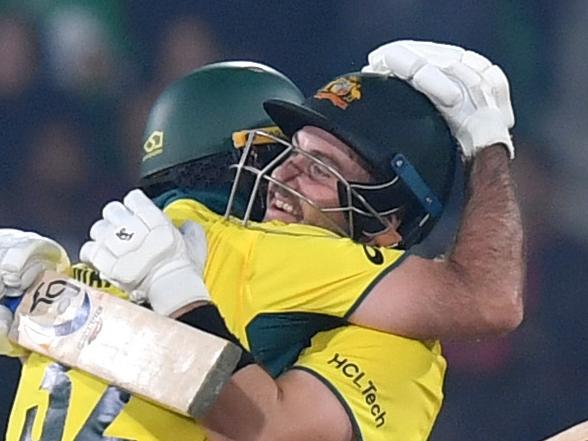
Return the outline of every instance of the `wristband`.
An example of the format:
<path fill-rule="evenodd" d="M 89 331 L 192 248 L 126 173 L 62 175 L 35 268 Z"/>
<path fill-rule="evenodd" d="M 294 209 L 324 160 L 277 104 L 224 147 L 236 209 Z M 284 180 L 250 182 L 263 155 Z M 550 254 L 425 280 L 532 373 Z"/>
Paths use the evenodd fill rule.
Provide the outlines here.
<path fill-rule="evenodd" d="M 227 327 L 216 306 L 212 304 L 207 304 L 194 309 L 180 316 L 177 320 L 192 327 L 196 328 L 230 341 L 238 346 L 242 349 L 241 357 L 233 373 L 250 364 L 256 363 L 251 353 L 245 349 L 237 338 L 230 331 Z"/>

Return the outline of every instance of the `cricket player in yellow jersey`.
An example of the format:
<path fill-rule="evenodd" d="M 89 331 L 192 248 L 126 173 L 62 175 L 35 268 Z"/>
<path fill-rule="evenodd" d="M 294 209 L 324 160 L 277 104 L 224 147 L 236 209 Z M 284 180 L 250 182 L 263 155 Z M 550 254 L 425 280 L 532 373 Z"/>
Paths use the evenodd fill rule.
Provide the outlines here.
<path fill-rule="evenodd" d="M 268 102 L 265 108 L 294 143 L 262 170 L 250 166 L 244 156 L 241 168 L 269 181 L 267 219 L 282 222 L 266 224 L 249 223 L 242 236 L 230 233 L 231 223 L 215 216 L 211 221 L 197 202 L 181 200 L 167 204 L 166 213 L 179 225 L 187 220 L 199 221 L 207 232 L 209 258 L 204 276 L 207 281 L 230 277 L 224 266 L 236 270 L 239 286 L 223 285 L 240 293 L 223 309 L 222 293 L 211 294 L 231 330 L 252 347 L 263 329 L 265 347 L 278 346 L 285 338 L 294 347 L 310 338 L 312 346 L 317 328 L 324 332 L 338 319 L 368 327 L 410 335 L 421 325 L 421 336 L 435 336 L 440 322 L 439 310 L 454 309 L 444 323 L 453 322 L 455 332 L 463 332 L 463 300 L 472 301 L 476 324 L 469 322 L 469 332 L 478 333 L 492 321 L 494 331 L 510 329 L 520 323 L 522 266 L 520 219 L 507 164 L 514 151 L 508 130 L 514 122 L 508 96 L 508 83 L 501 70 L 479 55 L 453 47 L 416 42 L 403 42 L 384 49 L 396 55 L 389 60 L 376 57 L 374 68 L 388 68 L 431 97 L 460 141 L 462 152 L 471 164 L 471 194 L 455 247 L 445 260 L 427 260 L 410 255 L 397 265 L 401 251 L 353 247 L 373 264 L 385 263 L 375 278 L 361 279 L 370 271 L 343 250 L 352 243 L 331 230 L 370 244 L 406 246 L 426 234 L 445 199 L 453 146 L 444 123 L 430 103 L 400 80 L 373 74 L 347 74 L 329 83 L 301 106 L 286 102 Z M 314 366 L 288 370 L 266 389 L 247 366 L 233 376 L 241 393 L 249 389 L 264 423 L 256 428 L 250 402 L 240 410 L 241 420 L 213 410 L 212 425 L 239 439 L 278 439 L 349 439 L 363 434 L 355 424 L 358 408 L 348 409 L 352 399 L 339 394 L 337 379 L 316 374 L 334 372 Z M 117 231 L 139 231 L 133 227 L 157 218 L 146 199 L 133 192 L 122 203 L 107 204 L 103 219 L 92 228 L 92 241 L 83 248 L 81 256 L 128 290 L 149 291 L 140 276 L 130 283 L 125 270 L 137 246 L 149 255 L 149 233 L 142 233 L 129 254 L 116 238 Z M 420 423 L 407 419 L 402 424 L 371 434 L 389 439 L 420 439 L 428 433 Z M 328 283 L 333 257 L 350 260 L 347 277 Z M 316 251 L 324 279 L 307 268 L 317 238 L 325 252 Z M 255 256 L 268 257 L 279 248 L 286 249 L 284 260 L 266 263 Z M 420 401 L 417 388 L 402 396 L 404 403 Z M 256 353 L 266 356 L 264 363 L 272 367 L 271 349 L 257 347 Z M 321 405 L 316 407 L 299 398 L 305 390 Z M 166 303 L 178 303 L 182 296 L 166 291 Z M 298 267 L 297 278 L 291 282 L 281 275 Z M 290 260 L 291 240 L 305 238 L 308 243 L 293 248 Z M 280 298 L 285 282 L 297 294 Z M 492 306 L 481 314 L 474 311 L 487 300 Z M 152 305 L 162 303 L 160 296 L 147 293 Z M 237 393 L 232 401 L 232 409 L 240 407 Z M 372 415 L 380 415 L 380 405 L 369 409 Z M 435 62 L 442 61 L 441 65 L 426 62 L 431 51 Z M 344 363 L 332 353 L 331 364 Z M 268 292 L 277 294 L 268 299 L 259 299 Z M 415 379 L 405 376 L 405 386 Z M 161 271 L 157 263 L 150 273 Z M 303 323 L 293 332 L 293 323 Z M 319 414 L 322 424 L 313 424 Z M 325 241 L 336 243 L 331 250 Z"/>
<path fill-rule="evenodd" d="M 267 360 L 270 370 L 276 373 L 283 372 L 296 358 L 301 349 L 309 345 L 310 336 L 315 335 L 313 343 L 318 349 L 308 348 L 299 360 L 300 367 L 314 372 L 343 397 L 355 431 L 360 439 L 374 439 L 387 435 L 396 425 L 389 419 L 391 415 L 403 415 L 402 420 L 415 422 L 404 426 L 413 433 L 417 426 L 419 439 L 429 432 L 441 402 L 441 384 L 444 368 L 442 357 L 419 342 L 374 331 L 353 327 L 322 333 L 316 331 L 342 325 L 343 321 L 332 316 L 325 325 L 315 322 L 309 313 L 309 319 L 288 330 L 294 345 L 291 349 L 283 338 L 277 346 L 276 339 L 267 339 L 268 332 L 263 332 L 264 320 L 260 321 L 259 340 L 253 338 L 243 340 L 261 360 Z M 26 361 L 11 417 L 7 439 L 132 439 L 145 440 L 168 439 L 204 439 L 204 431 L 197 423 L 136 398 L 80 371 L 69 369 L 37 354 L 31 354 Z M 96 272 L 76 265 L 71 273 L 79 280 L 117 295 L 125 295 L 99 278 Z M 366 270 L 363 277 L 367 282 L 382 270 L 365 258 L 364 248 L 358 247 L 354 267 L 362 263 Z M 243 85 L 239 72 L 246 77 L 252 75 L 252 70 L 239 70 L 229 66 L 228 72 L 213 71 L 221 80 L 233 79 L 234 84 Z M 231 292 L 233 278 L 216 277 L 214 283 L 222 284 L 214 292 Z M 222 218 L 200 205 L 202 222 L 226 221 Z M 418 384 L 417 379 L 431 390 L 430 396 L 414 390 Z M 396 384 L 391 383 L 392 376 L 388 370 L 395 362 L 398 374 Z M 336 235 L 320 229 L 312 232 L 330 239 Z M 63 256 L 42 241 L 39 246 L 53 252 L 56 258 Z M 234 311 L 233 305 L 228 296 L 218 300 Z M 351 351 L 349 343 L 361 340 L 366 343 Z M 261 110 L 261 100 L 279 95 L 266 93 L 257 102 Z M 274 313 L 270 305 L 258 304 L 267 312 Z M 25 234 L 19 241 L 37 243 Z M 289 279 L 276 281 L 283 287 L 291 284 Z M 304 234 L 311 233 L 311 226 L 300 226 Z M 394 252 L 388 261 L 392 261 L 402 253 Z M 397 357 L 403 350 L 411 354 L 407 357 Z M 232 223 L 228 223 L 235 231 L 242 228 Z M 331 270 L 323 282 L 336 274 Z M 20 277 L 25 285 L 30 277 Z M 408 371 L 416 381 L 408 381 Z M 174 207 L 182 207 L 182 201 L 177 201 Z M 240 332 L 235 319 L 235 333 Z M 230 140 L 231 129 L 224 138 Z M 37 252 L 37 259 L 45 257 Z M 303 318 L 304 313 L 293 316 Z M 13 248 L 15 243 L 5 243 Z M 211 191 L 209 195 L 219 197 Z"/>
<path fill-rule="evenodd" d="M 302 392 L 299 402 L 308 413 L 300 413 L 300 406 L 281 406 L 287 413 L 273 412 L 265 427 L 252 427 L 261 434 L 252 437 L 251 426 L 259 425 L 259 418 L 253 418 L 257 409 L 263 410 L 264 403 L 273 404 L 275 400 L 256 401 L 255 396 L 242 406 L 250 411 L 240 418 L 234 418 L 235 413 L 222 412 L 223 396 L 219 399 L 221 412 L 213 409 L 213 426 L 225 417 L 233 434 L 246 433 L 241 439 L 309 439 L 327 429 L 326 439 L 426 439 L 438 407 L 443 364 L 436 345 L 406 339 L 352 326 L 335 327 L 347 319 L 351 320 L 360 296 L 378 294 L 379 281 L 397 273 L 404 264 L 389 272 L 403 252 L 358 247 L 321 229 L 307 226 L 295 226 L 290 230 L 278 223 L 275 229 L 264 227 L 246 240 L 243 247 L 233 246 L 233 263 L 250 265 L 249 271 L 241 269 L 239 274 L 246 279 L 249 288 L 239 290 L 238 303 L 227 299 L 227 312 L 223 311 L 224 297 L 215 289 L 211 289 L 213 299 L 219 306 L 231 330 L 261 359 L 265 356 L 275 373 L 282 371 L 291 362 L 282 360 L 274 350 L 284 333 L 275 332 L 284 322 L 289 338 L 298 330 L 292 324 L 298 320 L 302 335 L 294 335 L 289 344 L 297 345 L 310 337 L 311 341 L 298 357 L 296 368 L 280 376 L 277 381 L 280 391 L 290 398 L 293 392 Z M 336 253 L 351 259 L 350 274 L 332 288 L 337 295 L 329 297 L 329 290 L 320 285 L 313 286 L 316 291 L 305 292 L 306 298 L 298 301 L 283 290 L 277 292 L 285 297 L 257 299 L 254 289 L 271 287 L 275 282 L 292 284 L 292 278 L 285 278 L 287 265 L 273 261 L 267 270 L 275 268 L 278 275 L 266 284 L 257 278 L 255 260 L 241 253 L 251 253 L 277 237 L 293 238 L 299 234 L 310 235 L 321 242 L 338 243 L 317 262 L 322 265 Z M 198 220 L 208 228 L 209 255 L 218 251 L 211 242 L 234 238 L 231 233 L 210 238 L 210 231 L 226 222 L 198 204 L 179 200 L 170 204 L 167 210 L 170 215 Z M 140 215 L 145 207 L 134 195 L 125 200 L 130 215 Z M 244 391 L 250 386 L 251 374 L 257 366 L 249 365 L 235 374 L 235 381 L 245 380 Z M 295 257 L 307 259 L 310 243 L 306 241 L 305 246 L 285 254 L 289 265 Z M 214 258 L 209 257 L 205 275 L 206 281 L 231 277 L 228 273 L 221 277 L 211 263 Z M 294 208 L 282 200 L 283 212 L 295 213 Z M 282 435 L 272 438 L 270 430 L 276 430 L 276 426 L 282 426 Z M 330 281 L 331 266 L 327 265 L 322 282 Z M 306 289 L 305 272 L 297 277 L 301 288 Z M 152 304 L 161 304 L 154 293 L 147 289 Z M 105 221 L 117 226 L 121 218 L 105 217 Z M 433 322 L 431 327 L 425 326 L 420 334 L 426 335 L 438 324 Z M 347 248 L 359 250 L 363 263 L 350 252 Z M 346 289 L 357 290 L 353 295 L 339 296 Z M 252 304 L 261 308 L 258 314 L 251 313 Z M 381 367 L 394 366 L 394 375 Z M 321 380 L 327 387 L 312 382 L 309 378 Z M 228 406 L 238 407 L 242 404 L 233 400 Z M 218 287 L 232 287 L 233 281 L 225 285 L 219 282 Z M 478 327 L 465 333 L 484 332 Z M 283 300 L 290 309 L 276 305 Z M 328 421 L 341 422 L 342 431 L 338 424 L 328 424 Z M 94 239 L 102 235 L 94 230 Z M 303 143 L 304 137 L 299 135 L 299 143 Z M 278 245 L 291 246 L 286 241 Z M 120 414 L 127 412 L 128 405 Z M 228 257 L 220 251 L 219 256 Z"/>
<path fill-rule="evenodd" d="M 441 402 L 443 376 L 445 364 L 437 343 L 428 344 L 357 327 L 346 328 L 348 316 L 374 281 L 384 273 L 391 270 L 404 253 L 400 250 L 366 248 L 327 229 L 307 225 L 275 223 L 251 224 L 245 229 L 237 223 L 214 212 L 192 198 L 178 198 L 175 190 L 163 204 L 169 217 L 180 225 L 189 220 L 198 222 L 207 233 L 209 258 L 204 279 L 229 329 L 273 376 L 281 375 L 277 383 L 293 381 L 300 388 L 299 376 L 311 378 L 306 384 L 318 407 L 305 406 L 304 426 L 286 408 L 299 413 L 292 404 L 278 403 L 284 415 L 288 412 L 291 423 L 284 424 L 283 418 L 264 418 L 263 427 L 227 433 L 238 439 L 266 439 L 311 438 L 317 436 L 317 430 L 328 432 L 324 436 L 366 439 L 424 439 L 430 431 Z M 167 315 L 174 311 L 167 302 L 171 297 L 176 308 L 196 299 L 194 289 L 179 294 L 177 286 L 192 286 L 192 283 L 174 283 L 174 296 L 169 295 L 169 284 L 155 294 L 144 280 L 144 274 L 163 274 L 161 268 L 140 271 L 141 286 L 132 286 L 117 277 L 117 268 L 123 271 L 135 265 L 130 261 L 119 260 L 107 249 L 120 246 L 117 234 L 124 230 L 135 235 L 128 241 L 129 247 L 149 242 L 149 237 L 139 233 L 137 216 L 148 218 L 153 225 L 165 225 L 165 218 L 148 207 L 150 200 L 133 191 L 125 200 L 125 205 L 115 202 L 105 207 L 102 219 L 92 227 L 91 235 L 97 241 L 87 243 L 80 256 L 131 293 L 146 293 L 154 310 Z M 445 144 L 429 157 L 440 158 L 449 170 L 441 176 L 442 185 L 447 188 L 453 176 L 451 168 L 456 148 L 443 121 L 426 98 L 399 81 L 381 77 L 378 92 L 388 92 L 382 97 L 389 102 L 400 92 L 415 100 L 428 115 L 435 115 L 440 132 L 445 135 Z M 162 124 L 156 112 L 147 124 L 167 134 L 165 123 L 177 121 L 166 106 Z M 270 386 L 269 400 L 259 383 L 264 378 L 255 378 L 252 389 L 266 406 L 274 404 Z M 164 259 L 139 246 L 134 253 L 159 265 Z M 319 426 L 319 420 L 324 420 L 327 408 L 343 422 Z M 264 375 L 255 365 L 242 369 L 243 376 Z M 288 370 L 306 347 L 305 356 L 297 362 L 301 369 Z M 225 402 L 234 408 L 240 400 L 227 398 Z M 402 360 L 394 373 L 388 369 L 398 359 Z M 240 390 L 245 390 L 236 373 L 235 380 Z M 370 110 L 378 118 L 378 105 Z M 215 415 L 227 415 L 222 407 Z M 297 393 L 306 402 L 309 395 Z M 309 245 L 316 251 L 309 257 Z M 234 421 L 236 426 L 246 427 L 242 422 Z M 286 262 L 291 262 L 288 271 L 284 271 Z M 390 421 L 390 415 L 403 416 Z"/>

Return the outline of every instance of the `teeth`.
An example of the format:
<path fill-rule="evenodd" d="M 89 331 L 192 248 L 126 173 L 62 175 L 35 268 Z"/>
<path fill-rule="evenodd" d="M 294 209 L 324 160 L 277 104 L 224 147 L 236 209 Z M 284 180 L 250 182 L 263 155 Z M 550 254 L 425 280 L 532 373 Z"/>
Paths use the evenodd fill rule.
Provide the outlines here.
<path fill-rule="evenodd" d="M 294 214 L 294 207 L 290 204 L 279 199 L 276 199 L 275 202 L 276 207 L 289 214 L 295 215 Z"/>

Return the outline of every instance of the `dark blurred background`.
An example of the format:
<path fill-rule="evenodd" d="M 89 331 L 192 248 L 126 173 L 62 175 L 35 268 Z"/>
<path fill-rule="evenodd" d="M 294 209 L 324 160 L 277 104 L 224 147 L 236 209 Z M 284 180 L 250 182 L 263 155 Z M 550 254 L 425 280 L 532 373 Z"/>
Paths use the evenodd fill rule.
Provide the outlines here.
<path fill-rule="evenodd" d="M 385 42 L 400 38 L 431 39 L 461 45 L 481 52 L 503 67 L 510 79 L 517 120 L 514 133 L 518 157 L 513 164 L 525 217 L 528 257 L 527 312 L 524 324 L 510 336 L 489 341 L 444 345 L 449 362 L 445 404 L 431 439 L 435 441 L 464 440 L 538 440 L 588 417 L 588 362 L 587 337 L 588 231 L 586 187 L 588 159 L 583 147 L 588 134 L 588 26 L 588 1 L 494 0 L 429 2 L 424 0 L 221 1 L 0 0 L 0 225 L 34 230 L 57 239 L 67 247 L 73 258 L 105 201 L 122 196 L 135 183 L 142 133 L 147 111 L 160 91 L 173 80 L 206 63 L 229 59 L 248 59 L 267 63 L 289 75 L 307 94 L 334 75 L 362 67 L 368 51 Z M 19 371 L 17 360 L 0 359 L 0 433 L 3 433 Z M 439 238 L 450 236 L 459 208 L 452 209 L 436 233 Z"/>

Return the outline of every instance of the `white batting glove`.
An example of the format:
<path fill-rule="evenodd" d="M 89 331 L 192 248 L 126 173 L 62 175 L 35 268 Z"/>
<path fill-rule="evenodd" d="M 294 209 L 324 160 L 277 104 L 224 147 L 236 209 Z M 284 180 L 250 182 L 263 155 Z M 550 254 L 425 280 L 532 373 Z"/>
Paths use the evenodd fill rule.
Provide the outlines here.
<path fill-rule="evenodd" d="M 14 229 L 0 229 L 0 299 L 4 297 L 19 297 L 30 286 L 40 273 L 46 270 L 64 271 L 71 265 L 66 252 L 57 242 L 32 232 L 26 232 Z"/>
<path fill-rule="evenodd" d="M 66 251 L 56 242 L 35 233 L 5 228 L 0 230 L 0 302 L 6 297 L 18 298 L 23 294 L 40 274 L 46 270 L 65 271 L 70 264 Z M 0 354 L 5 355 L 14 353 L 14 347 L 7 338 L 13 318 L 13 312 L 5 304 L 0 304 Z M 17 305 L 18 299 L 12 303 Z"/>
<path fill-rule="evenodd" d="M 477 152 L 486 147 L 498 143 L 504 144 L 509 153 L 510 159 L 514 159 L 514 147 L 508 130 L 514 126 L 515 120 L 511 102 L 508 79 L 502 70 L 483 56 L 456 46 L 430 42 L 403 40 L 386 44 L 372 51 L 368 56 L 368 65 L 363 67 L 362 72 L 375 73 L 394 76 L 406 81 L 429 98 L 443 116 L 455 137 L 459 141 L 465 158 L 472 158 Z"/>
<path fill-rule="evenodd" d="M 193 222 L 186 222 L 179 231 L 160 209 L 156 207 L 141 190 L 135 189 L 127 194 L 122 203 L 117 201 L 111 202 L 103 208 L 103 217 L 93 225 L 90 231 L 91 241 L 85 243 L 80 250 L 80 259 L 94 266 L 103 278 L 120 287 L 131 295 L 131 300 L 138 302 L 148 299 L 154 311 L 162 315 L 168 316 L 182 307 L 196 301 L 210 301 L 210 297 L 202 278 L 207 255 L 207 243 L 205 235 L 201 227 Z"/>

